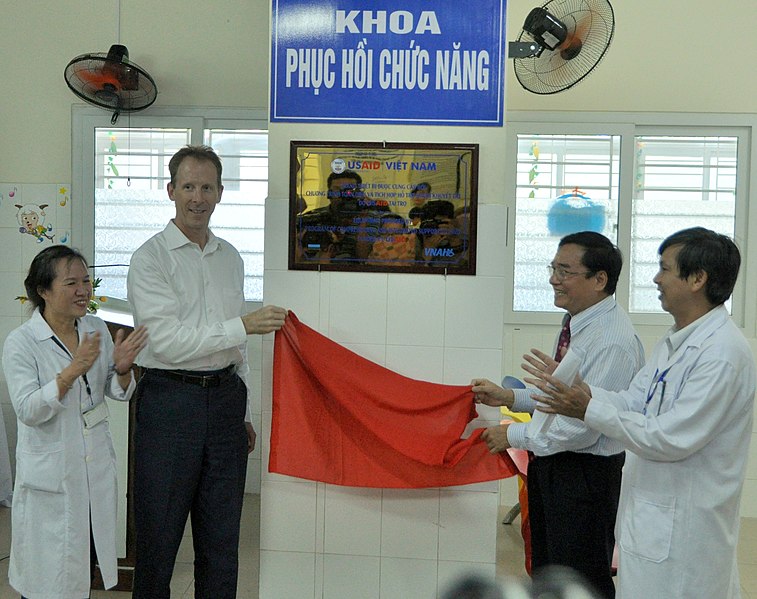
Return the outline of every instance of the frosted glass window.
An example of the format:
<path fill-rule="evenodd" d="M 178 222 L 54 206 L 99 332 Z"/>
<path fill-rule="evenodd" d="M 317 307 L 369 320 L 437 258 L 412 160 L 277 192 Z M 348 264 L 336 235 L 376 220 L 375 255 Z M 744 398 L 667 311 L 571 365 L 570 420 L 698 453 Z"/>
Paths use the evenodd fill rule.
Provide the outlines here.
<path fill-rule="evenodd" d="M 621 135 L 545 135 L 517 134 L 516 210 L 515 221 L 513 308 L 516 312 L 556 312 L 545 266 L 554 255 L 560 238 L 576 230 L 596 230 L 617 244 L 619 238 L 626 240 L 619 246 L 625 258 L 621 280 L 627 280 L 629 291 L 627 307 L 629 312 L 663 314 L 653 280 L 658 268 L 657 249 L 664 238 L 681 229 L 699 225 L 736 238 L 737 180 L 739 136 L 679 135 L 633 135 L 633 156 L 621 156 Z M 624 188 L 620 187 L 620 164 L 633 169 L 633 176 L 625 178 Z M 619 202 L 621 196 L 630 204 L 621 213 Z"/>
<path fill-rule="evenodd" d="M 126 277 L 131 254 L 147 239 L 164 228 L 166 224 L 175 214 L 174 206 L 167 195 L 166 186 L 170 179 L 168 163 L 173 154 L 192 139 L 192 129 L 144 128 L 99 128 L 95 128 L 95 234 L 94 238 L 95 276 L 103 279 L 97 293 L 120 299 L 126 299 Z M 245 263 L 245 296 L 248 301 L 263 301 L 263 245 L 264 205 L 268 190 L 268 134 L 264 130 L 207 129 L 203 131 L 204 142 L 214 148 L 222 159 L 224 190 L 222 200 L 211 218 L 211 227 L 216 234 L 233 244 L 239 251 Z"/>
<path fill-rule="evenodd" d="M 634 312 L 662 312 L 657 291 L 652 279 L 658 270 L 657 248 L 667 236 L 681 229 L 700 226 L 734 237 L 735 229 L 737 156 L 738 142 L 737 137 L 708 137 L 636 136 L 635 141 L 635 160 L 631 249 L 631 277 L 630 310 Z"/>
<path fill-rule="evenodd" d="M 585 230 L 596 230 L 615 242 L 617 235 L 620 136 L 606 135 L 518 135 L 514 261 L 513 307 L 515 311 L 557 311 L 553 304 L 553 296 L 546 267 L 552 261 L 560 238 L 569 233 Z"/>

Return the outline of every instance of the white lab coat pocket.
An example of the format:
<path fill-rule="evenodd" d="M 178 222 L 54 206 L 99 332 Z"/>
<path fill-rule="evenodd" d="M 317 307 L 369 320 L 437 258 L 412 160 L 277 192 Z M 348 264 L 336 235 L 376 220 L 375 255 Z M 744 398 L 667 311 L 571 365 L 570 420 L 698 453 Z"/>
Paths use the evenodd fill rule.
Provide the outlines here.
<path fill-rule="evenodd" d="M 638 557 L 658 564 L 668 558 L 673 532 L 676 500 L 674 496 L 659 494 L 636 488 L 632 488 L 631 495 L 622 515 L 620 545 L 623 551 Z"/>
<path fill-rule="evenodd" d="M 63 493 L 64 463 L 64 450 L 63 443 L 57 443 L 48 447 L 40 448 L 27 448 L 19 449 L 17 453 L 17 481 L 24 488 L 55 493 Z"/>

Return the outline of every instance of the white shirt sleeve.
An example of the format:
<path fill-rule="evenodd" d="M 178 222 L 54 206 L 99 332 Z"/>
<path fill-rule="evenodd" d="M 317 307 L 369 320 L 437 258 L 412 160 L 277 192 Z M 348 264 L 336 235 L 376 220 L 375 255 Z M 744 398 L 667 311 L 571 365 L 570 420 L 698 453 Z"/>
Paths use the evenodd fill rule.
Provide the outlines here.
<path fill-rule="evenodd" d="M 246 346 L 246 333 L 241 318 L 237 317 L 215 322 L 203 322 L 200 317 L 196 323 L 180 319 L 180 302 L 192 302 L 192 298 L 179 297 L 156 257 L 149 252 L 138 252 L 132 256 L 128 277 L 128 292 L 136 324 L 147 326 L 149 337 L 149 354 L 167 368 L 186 368 L 186 364 L 214 353 L 239 346 Z M 157 367 L 153 364 L 142 364 L 151 367 Z M 244 350 L 241 354 L 246 358 Z"/>

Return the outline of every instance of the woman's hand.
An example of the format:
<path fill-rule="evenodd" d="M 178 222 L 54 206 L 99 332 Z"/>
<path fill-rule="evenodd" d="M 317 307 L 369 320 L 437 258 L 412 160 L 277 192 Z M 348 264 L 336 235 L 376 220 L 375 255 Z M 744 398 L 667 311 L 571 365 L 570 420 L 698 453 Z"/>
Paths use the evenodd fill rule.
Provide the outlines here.
<path fill-rule="evenodd" d="M 61 402 L 66 394 L 72 387 L 76 379 L 88 372 L 100 354 L 100 344 L 101 334 L 96 331 L 91 334 L 84 333 L 73 355 L 72 361 L 69 365 L 56 375 L 56 379 L 59 393 L 58 398 Z"/>
<path fill-rule="evenodd" d="M 114 342 L 113 362 L 114 362 L 116 372 L 120 377 L 128 374 L 137 356 L 147 343 L 148 337 L 147 330 L 143 325 L 138 327 L 127 336 L 123 329 L 119 329 L 116 334 Z"/>
<path fill-rule="evenodd" d="M 73 369 L 74 379 L 87 373 L 97 359 L 100 353 L 100 346 L 101 334 L 96 331 L 90 334 L 84 333 L 75 352 L 71 366 Z"/>

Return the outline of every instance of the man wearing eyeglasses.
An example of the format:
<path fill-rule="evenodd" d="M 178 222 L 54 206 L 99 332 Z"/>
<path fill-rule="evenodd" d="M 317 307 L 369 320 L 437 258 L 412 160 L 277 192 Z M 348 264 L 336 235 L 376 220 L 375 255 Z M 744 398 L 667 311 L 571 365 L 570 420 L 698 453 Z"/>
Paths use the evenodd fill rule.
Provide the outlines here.
<path fill-rule="evenodd" d="M 530 371 L 547 407 L 544 411 L 575 417 L 622 444 L 628 451 L 618 514 L 619 588 L 621 597 L 708 599 L 737 599 L 741 596 L 736 554 L 740 520 L 739 508 L 751 438 L 757 377 L 752 349 L 724 305 L 732 293 L 741 263 L 739 250 L 730 238 L 698 226 L 672 234 L 659 246 L 659 270 L 654 278 L 662 308 L 673 316 L 674 325 L 654 348 L 648 364 L 636 375 L 627 391 L 615 392 L 577 381 L 570 388 L 541 371 L 547 366 L 534 361 Z"/>
<path fill-rule="evenodd" d="M 624 457 L 622 444 L 591 429 L 578 419 L 558 416 L 546 431 L 532 423 L 511 423 L 488 428 L 482 436 L 493 454 L 511 447 L 528 450 L 531 457 L 527 473 L 528 505 L 531 535 L 532 571 L 551 565 L 569 566 L 583 574 L 603 597 L 614 598 L 615 589 L 612 579 L 612 557 L 614 546 L 614 529 Z M 564 310 L 563 327 L 555 343 L 554 360 L 538 351 L 539 356 L 553 368 L 569 347 L 581 350 L 586 356 L 578 372 L 583 379 L 610 389 L 625 390 L 644 362 L 643 347 L 626 313 L 617 305 L 613 296 L 622 266 L 622 254 L 611 241 L 599 233 L 584 231 L 561 238 L 555 258 L 548 267 L 550 283 L 554 291 L 554 305 Z M 497 406 L 505 406 L 516 412 L 534 412 L 536 403 L 530 396 L 535 389 L 504 389 L 486 379 L 473 379 L 472 384 L 476 402 Z"/>

